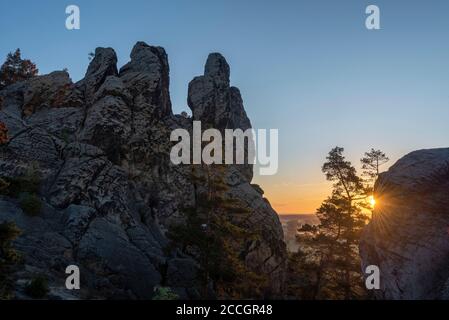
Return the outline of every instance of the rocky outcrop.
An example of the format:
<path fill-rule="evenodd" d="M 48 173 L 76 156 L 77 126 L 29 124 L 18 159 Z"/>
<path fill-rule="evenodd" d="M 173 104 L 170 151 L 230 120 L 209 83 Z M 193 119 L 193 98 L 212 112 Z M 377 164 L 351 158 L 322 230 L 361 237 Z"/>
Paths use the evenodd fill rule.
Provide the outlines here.
<path fill-rule="evenodd" d="M 0 221 L 14 221 L 23 232 L 15 245 L 24 257 L 24 265 L 17 273 L 18 297 L 23 297 L 22 284 L 36 274 L 45 274 L 50 280 L 51 298 L 151 298 L 155 286 L 169 286 L 182 298 L 198 298 L 198 266 L 194 259 L 176 250 L 167 250 L 168 241 L 166 233 L 172 223 L 183 221 L 181 209 L 194 201 L 194 189 L 189 165 L 178 166 L 171 163 L 169 156 L 171 147 L 170 132 L 177 128 L 191 129 L 193 119 L 222 130 L 229 128 L 247 129 L 251 127 L 238 89 L 229 85 L 229 65 L 220 54 L 211 54 L 206 64 L 204 75 L 196 78 L 190 83 L 188 101 L 193 113 L 193 118 L 172 114 L 169 92 L 169 69 L 167 56 L 164 49 L 138 42 L 132 50 L 130 62 L 117 71 L 117 56 L 112 48 L 98 48 L 83 80 L 74 84 L 66 72 L 56 72 L 9 86 L 0 91 L 0 123 L 4 123 L 8 131 L 8 142 L 0 148 L 0 176 L 10 180 L 21 179 L 32 171 L 39 179 L 38 194 L 42 203 L 41 213 L 36 216 L 28 216 L 21 207 L 20 198 L 9 194 L 0 196 Z M 260 236 L 248 240 L 244 248 L 236 248 L 252 270 L 268 274 L 267 296 L 279 296 L 282 292 L 286 253 L 279 219 L 260 189 L 251 185 L 252 165 L 230 165 L 226 170 L 226 182 L 229 188 L 228 196 L 239 199 L 251 213 L 241 225 Z M 81 268 L 83 290 L 69 293 L 64 289 L 65 267 L 73 263 Z"/>
<path fill-rule="evenodd" d="M 150 46 L 143 42 L 138 42 L 134 47 L 131 53 L 131 61 L 120 69 L 120 77 L 130 91 L 133 96 L 133 106 L 137 112 L 145 112 L 147 116 L 153 115 L 159 117 L 168 116 L 172 114 L 171 107 L 171 103 L 169 93 L 169 71 L 168 58 L 163 48 Z"/>
<path fill-rule="evenodd" d="M 380 279 L 381 289 L 373 292 L 378 299 L 449 299 L 449 179 L 449 148 L 415 151 L 403 157 L 385 173 L 381 174 L 375 186 L 376 206 L 372 220 L 364 231 L 360 247 L 360 252 L 363 263 L 363 269 L 369 265 L 377 265 L 380 269 Z"/>
<path fill-rule="evenodd" d="M 221 131 L 223 135 L 225 129 L 241 129 L 244 131 L 251 128 L 251 124 L 244 109 L 242 99 L 238 88 L 230 86 L 230 68 L 224 57 L 218 53 L 211 53 L 207 60 L 203 76 L 196 77 L 189 83 L 188 96 L 188 104 L 192 112 L 194 121 L 200 121 L 203 127 L 215 128 Z M 237 167 L 245 176 L 248 181 L 252 180 L 253 173 L 251 165 L 243 165 Z M 245 158 L 247 155 L 247 150 L 245 150 Z M 253 144 L 253 141 L 248 142 Z"/>
<path fill-rule="evenodd" d="M 111 48 L 97 48 L 95 51 L 95 55 L 88 68 L 84 79 L 77 83 L 77 87 L 83 93 L 84 99 L 87 105 L 91 104 L 94 96 L 100 87 L 105 81 L 108 76 L 117 76 L 118 72 L 116 64 L 117 64 L 117 57 L 115 51 Z"/>
<path fill-rule="evenodd" d="M 27 81 L 27 85 L 23 88 L 23 102 L 21 108 L 22 116 L 29 116 L 45 108 L 59 108 L 81 106 L 82 102 L 81 98 L 76 90 L 74 90 L 74 85 L 71 81 L 67 72 L 63 71 L 57 71 L 47 75 L 39 76 L 33 78 Z"/>

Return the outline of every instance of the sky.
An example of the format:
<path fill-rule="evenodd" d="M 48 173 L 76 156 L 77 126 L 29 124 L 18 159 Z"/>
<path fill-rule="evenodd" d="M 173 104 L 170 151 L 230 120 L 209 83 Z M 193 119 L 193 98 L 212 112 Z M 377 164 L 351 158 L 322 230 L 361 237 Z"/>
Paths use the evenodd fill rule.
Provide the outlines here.
<path fill-rule="evenodd" d="M 330 192 L 330 185 L 320 170 L 328 151 L 337 145 L 345 148 L 346 157 L 359 169 L 359 158 L 371 148 L 381 149 L 391 158 L 390 165 L 409 152 L 422 148 L 449 147 L 449 2 L 445 0 L 397 0 L 393 1 L 377 0 L 312 0 L 308 1 L 218 0 L 105 1 L 57 1 L 51 0 L 29 1 L 0 1 L 0 58 L 19 47 L 23 56 L 35 62 L 42 74 L 67 68 L 74 82 L 83 77 L 89 63 L 88 54 L 100 46 L 112 47 L 117 51 L 119 67 L 127 62 L 133 45 L 139 40 L 164 47 L 169 57 L 171 82 L 170 89 L 174 112 L 187 111 L 187 85 L 193 77 L 202 74 L 207 55 L 211 52 L 221 52 L 231 66 L 231 84 L 240 88 L 246 109 L 254 128 L 279 129 L 279 170 L 275 176 L 255 176 L 254 182 L 261 185 L 277 213 L 313 213 Z M 65 7 L 78 4 L 81 12 L 81 29 L 68 31 L 65 27 Z M 372 3 L 380 8 L 381 30 L 367 30 L 365 26 L 365 9 Z"/>

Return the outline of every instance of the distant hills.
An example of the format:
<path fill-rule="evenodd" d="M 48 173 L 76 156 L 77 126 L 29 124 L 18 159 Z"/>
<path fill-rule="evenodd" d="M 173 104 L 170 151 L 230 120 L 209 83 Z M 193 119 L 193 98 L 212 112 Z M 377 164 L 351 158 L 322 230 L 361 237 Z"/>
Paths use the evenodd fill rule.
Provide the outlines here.
<path fill-rule="evenodd" d="M 287 249 L 292 252 L 297 251 L 298 247 L 296 240 L 296 236 L 297 230 L 301 225 L 306 224 L 310 224 L 312 225 L 320 223 L 318 217 L 314 214 L 279 214 L 279 218 L 281 222 L 284 234 L 284 240 L 287 245 Z"/>

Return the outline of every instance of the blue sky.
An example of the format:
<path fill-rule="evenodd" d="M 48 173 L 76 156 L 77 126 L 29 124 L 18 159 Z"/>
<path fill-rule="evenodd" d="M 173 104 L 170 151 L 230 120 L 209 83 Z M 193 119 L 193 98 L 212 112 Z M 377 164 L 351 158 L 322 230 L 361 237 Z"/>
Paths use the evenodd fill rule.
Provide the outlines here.
<path fill-rule="evenodd" d="M 279 128 L 280 165 L 278 175 L 256 178 L 278 212 L 311 212 L 329 191 L 320 169 L 327 152 L 336 145 L 345 147 L 350 160 L 355 162 L 371 147 L 383 149 L 392 159 L 391 164 L 404 154 L 416 149 L 449 146 L 449 2 L 444 0 L 384 1 L 345 0 L 275 1 L 254 0 L 122 1 L 50 1 L 0 1 L 0 58 L 20 46 L 24 56 L 36 62 L 42 74 L 67 67 L 74 81 L 82 79 L 88 64 L 88 54 L 98 46 L 109 46 L 115 49 L 119 58 L 119 67 L 128 61 L 131 49 L 135 42 L 142 40 L 150 44 L 164 46 L 169 56 L 171 71 L 171 95 L 175 113 L 186 110 L 187 84 L 193 77 L 202 73 L 205 60 L 209 52 L 220 51 L 231 65 L 231 83 L 241 89 L 246 109 L 255 128 Z M 365 28 L 365 7 L 370 4 L 379 5 L 381 12 L 381 30 L 369 31 Z M 81 30 L 65 30 L 65 7 L 71 4 L 79 5 L 81 12 Z"/>

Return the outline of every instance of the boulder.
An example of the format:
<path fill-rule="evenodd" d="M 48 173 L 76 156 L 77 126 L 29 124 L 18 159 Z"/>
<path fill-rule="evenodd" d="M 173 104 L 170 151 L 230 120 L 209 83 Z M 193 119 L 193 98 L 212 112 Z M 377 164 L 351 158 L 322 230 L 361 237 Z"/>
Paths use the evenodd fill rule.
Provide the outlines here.
<path fill-rule="evenodd" d="M 380 269 L 380 290 L 373 290 L 375 297 L 382 299 L 449 299 L 448 289 L 449 275 L 449 148 L 414 151 L 397 161 L 387 172 L 381 174 L 375 185 L 376 205 L 372 219 L 365 229 L 361 240 L 360 249 L 363 271 L 369 265 L 377 265 Z"/>

